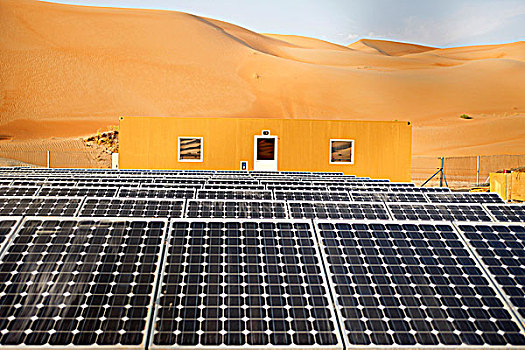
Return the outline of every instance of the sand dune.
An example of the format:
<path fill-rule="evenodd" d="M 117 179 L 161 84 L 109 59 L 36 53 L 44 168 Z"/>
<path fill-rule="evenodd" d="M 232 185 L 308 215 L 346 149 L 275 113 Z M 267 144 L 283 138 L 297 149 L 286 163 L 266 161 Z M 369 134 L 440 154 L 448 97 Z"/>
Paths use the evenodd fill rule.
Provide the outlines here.
<path fill-rule="evenodd" d="M 229 23 L 178 12 L 73 6 L 25 0 L 1 0 L 0 5 L 0 137 L 0 144 L 58 137 L 79 137 L 116 124 L 120 115 L 205 116 L 232 116 L 280 118 L 311 118 L 377 120 L 408 120 L 414 124 L 414 155 L 457 155 L 525 153 L 525 42 L 507 44 L 443 49 L 378 40 L 361 40 L 346 47 L 311 38 L 295 36 L 256 33 Z M 472 115 L 472 120 L 459 119 L 462 113 Z"/>

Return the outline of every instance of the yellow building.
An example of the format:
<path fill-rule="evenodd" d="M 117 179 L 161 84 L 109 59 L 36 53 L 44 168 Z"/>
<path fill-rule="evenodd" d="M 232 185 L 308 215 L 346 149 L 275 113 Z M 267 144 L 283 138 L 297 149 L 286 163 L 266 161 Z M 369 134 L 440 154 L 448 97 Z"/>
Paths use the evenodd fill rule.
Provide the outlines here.
<path fill-rule="evenodd" d="M 175 117 L 121 117 L 119 129 L 119 166 L 123 169 L 145 168 L 150 169 L 260 170 L 340 172 L 375 178 L 385 178 L 395 181 L 410 181 L 411 155 L 411 126 L 409 122 L 398 122 L 292 119 Z"/>

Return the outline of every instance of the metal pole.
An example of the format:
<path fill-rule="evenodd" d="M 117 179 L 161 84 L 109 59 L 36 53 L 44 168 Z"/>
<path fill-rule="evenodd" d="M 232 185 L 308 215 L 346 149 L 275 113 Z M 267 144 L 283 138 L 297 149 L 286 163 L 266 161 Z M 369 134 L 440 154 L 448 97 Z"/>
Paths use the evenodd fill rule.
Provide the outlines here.
<path fill-rule="evenodd" d="M 507 172 L 508 171 L 504 170 L 504 183 L 505 193 L 504 191 L 505 197 L 505 201 L 507 201 Z"/>
<path fill-rule="evenodd" d="M 50 168 L 50 152 L 51 151 L 47 150 L 47 168 Z"/>
<path fill-rule="evenodd" d="M 441 161 L 441 165 L 440 170 L 441 170 L 440 175 L 440 187 L 443 187 L 444 168 L 444 157 L 440 157 Z"/>
<path fill-rule="evenodd" d="M 477 156 L 477 172 L 476 181 L 476 185 L 479 185 L 479 180 L 480 164 L 480 156 Z"/>

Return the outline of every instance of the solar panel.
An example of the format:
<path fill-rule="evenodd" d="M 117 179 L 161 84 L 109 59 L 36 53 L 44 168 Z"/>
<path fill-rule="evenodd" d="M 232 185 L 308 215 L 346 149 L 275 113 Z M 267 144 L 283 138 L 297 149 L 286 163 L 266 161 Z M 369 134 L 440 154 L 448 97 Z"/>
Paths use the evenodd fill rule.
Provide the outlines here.
<path fill-rule="evenodd" d="M 386 202 L 428 202 L 428 201 L 424 194 L 420 193 L 408 192 L 397 192 L 395 193 L 389 192 L 383 194 L 384 200 Z"/>
<path fill-rule="evenodd" d="M 292 200 L 307 201 L 351 201 L 350 195 L 346 192 L 339 191 L 328 191 L 324 192 L 318 191 L 298 191 L 282 190 L 278 191 L 274 191 L 276 201 L 277 200 L 284 200 L 288 201 Z"/>
<path fill-rule="evenodd" d="M 425 193 L 430 202 L 435 203 L 504 203 L 503 199 L 496 193 L 481 193 L 459 192 L 455 192 L 451 193 Z"/>
<path fill-rule="evenodd" d="M 0 186 L 0 196 L 33 196 L 37 194 L 39 192 L 40 186 Z"/>
<path fill-rule="evenodd" d="M 406 203 L 397 204 L 395 203 L 388 203 L 388 208 L 394 219 L 399 220 L 426 221 L 476 221 L 480 222 L 487 221 L 492 221 L 491 217 L 480 204 L 467 203 L 453 204 Z"/>
<path fill-rule="evenodd" d="M 127 198 L 86 198 L 78 216 L 105 217 L 137 217 L 160 218 L 179 218 L 183 217 L 183 212 L 185 203 L 184 199 L 161 199 Z"/>
<path fill-rule="evenodd" d="M 202 184 L 192 183 L 185 183 L 179 182 L 181 183 L 144 183 L 140 184 L 140 188 L 150 189 L 153 188 L 174 188 L 193 189 L 199 189 L 203 187 L 203 185 Z M 130 186 L 125 186 L 128 187 Z"/>
<path fill-rule="evenodd" d="M 120 188 L 118 195 L 118 197 L 125 198 L 158 198 L 179 199 L 183 199 L 194 198 L 196 189 L 191 188 L 163 187 L 161 188 Z"/>
<path fill-rule="evenodd" d="M 32 217 L 24 220 L 6 248 L 0 264 L 0 347 L 10 346 L 21 348 L 46 346 L 65 348 L 101 346 L 108 348 L 144 348 L 146 333 L 148 329 L 166 224 L 164 220 L 122 219 L 41 218 Z"/>
<path fill-rule="evenodd" d="M 185 178 L 187 177 L 177 178 L 171 177 L 169 178 L 157 178 L 154 183 L 157 184 L 175 184 L 179 186 L 183 185 L 184 186 L 192 184 L 195 185 L 201 185 L 207 182 L 206 178 Z"/>
<path fill-rule="evenodd" d="M 76 186 L 77 184 L 76 182 L 72 181 L 69 182 L 63 181 L 46 180 L 46 181 L 37 182 L 29 181 L 16 181 L 11 185 L 20 186 L 47 186 L 52 187 L 71 186 Z"/>
<path fill-rule="evenodd" d="M 480 266 L 465 247 L 451 224 L 445 222 L 437 223 L 346 221 L 334 221 L 318 220 L 316 224 L 333 294 L 336 300 L 336 308 L 344 328 L 344 338 L 348 347 L 368 346 L 373 348 L 388 347 L 403 347 L 432 348 L 473 346 L 481 347 L 492 345 L 507 348 L 513 345 L 525 345 L 525 339 L 516 319 Z"/>
<path fill-rule="evenodd" d="M 371 219 L 387 220 L 391 219 L 385 204 L 381 202 L 371 202 L 367 203 L 363 202 L 349 202 L 335 201 L 331 202 L 299 201 L 287 201 L 288 205 L 290 217 L 294 219 L 367 219 L 373 220 Z"/>
<path fill-rule="evenodd" d="M 312 183 L 308 181 L 290 180 L 261 180 L 260 183 L 267 186 L 269 185 L 278 186 L 299 186 L 307 184 L 311 184 Z"/>
<path fill-rule="evenodd" d="M 22 217 L 12 216 L 8 216 L 4 217 L 0 216 L 0 258 L 4 248 L 5 244 L 17 227 Z M 0 276 L 2 273 L 0 264 Z"/>
<path fill-rule="evenodd" d="M 331 191 L 340 191 L 359 192 L 386 192 L 390 191 L 389 187 L 385 186 L 356 186 L 345 184 L 344 185 L 330 186 L 329 189 Z"/>
<path fill-rule="evenodd" d="M 349 192 L 351 197 L 353 201 L 362 202 L 380 202 L 384 201 L 384 197 L 381 192 L 377 192 L 357 191 L 352 191 L 350 192 Z"/>
<path fill-rule="evenodd" d="M 525 318 L 525 226 L 521 223 L 456 223 L 456 227 L 465 237 L 486 268 L 489 273 L 504 292 L 507 298 L 518 312 L 523 321 Z"/>
<path fill-rule="evenodd" d="M 278 190 L 299 191 L 309 191 L 307 192 L 316 191 L 328 191 L 328 187 L 324 186 L 319 186 L 307 185 L 309 184 L 299 186 L 297 185 L 268 185 L 270 184 L 266 185 L 267 190 L 273 190 L 271 191 Z"/>
<path fill-rule="evenodd" d="M 224 189 L 239 190 L 265 190 L 265 186 L 263 185 L 240 185 L 234 184 L 230 185 L 226 184 L 207 184 L 205 185 L 204 185 L 203 189 L 218 190 Z"/>
<path fill-rule="evenodd" d="M 72 196 L 77 197 L 81 196 L 104 197 L 114 197 L 118 191 L 118 187 L 55 187 L 43 186 L 38 193 L 39 196 L 56 196 L 54 197 Z"/>
<path fill-rule="evenodd" d="M 138 182 L 77 182 L 74 186 L 81 187 L 88 187 L 92 188 L 105 187 L 140 187 L 141 183 L 137 181 Z M 66 186 L 68 185 L 64 185 L 62 186 Z"/>
<path fill-rule="evenodd" d="M 390 187 L 390 191 L 395 192 L 422 192 L 426 193 L 433 192 L 441 193 L 444 192 L 448 193 L 452 191 L 449 188 L 445 187 L 399 187 L 393 186 L 395 187 Z"/>
<path fill-rule="evenodd" d="M 239 178 L 241 179 L 220 179 L 212 178 L 207 181 L 207 184 L 228 184 L 233 185 L 231 184 L 244 185 L 258 185 L 260 181 L 253 179 L 245 179 Z"/>
<path fill-rule="evenodd" d="M 383 185 L 394 188 L 400 188 L 398 187 L 405 188 L 414 188 L 416 187 L 414 183 L 408 182 L 385 182 L 387 183 L 383 183 Z"/>
<path fill-rule="evenodd" d="M 296 349 L 341 349 L 342 345 L 315 240 L 312 235 L 310 223 L 305 221 L 197 219 L 172 221 L 166 257 L 155 318 L 151 348 L 173 348 L 185 346 L 215 348 L 282 348 L 286 346 Z"/>
<path fill-rule="evenodd" d="M 233 218 L 272 219 L 283 219 L 288 217 L 286 202 L 282 201 L 274 201 L 266 200 L 262 201 L 246 200 L 199 200 L 187 200 L 186 217 L 191 218 Z"/>
<path fill-rule="evenodd" d="M 489 211 L 496 221 L 507 222 L 525 222 L 525 205 L 521 204 L 484 204 L 483 206 Z"/>
<path fill-rule="evenodd" d="M 240 199 L 263 200 L 272 200 L 272 192 L 264 190 L 201 190 L 203 189 L 197 191 L 197 197 L 195 198 L 202 199 Z"/>
<path fill-rule="evenodd" d="M 83 200 L 83 197 L 25 197 L 9 196 L 7 197 L 0 197 L 0 216 L 8 216 L 12 215 L 27 216 L 75 216 L 79 209 Z"/>

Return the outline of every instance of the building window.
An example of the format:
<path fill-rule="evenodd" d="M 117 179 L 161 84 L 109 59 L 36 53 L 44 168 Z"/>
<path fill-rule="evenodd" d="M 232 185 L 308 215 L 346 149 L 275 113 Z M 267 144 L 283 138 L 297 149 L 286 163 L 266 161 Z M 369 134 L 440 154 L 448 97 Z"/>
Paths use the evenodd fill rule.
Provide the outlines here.
<path fill-rule="evenodd" d="M 354 140 L 344 139 L 330 139 L 330 164 L 354 164 Z"/>
<path fill-rule="evenodd" d="M 178 137 L 178 150 L 179 162 L 203 162 L 203 137 Z"/>

